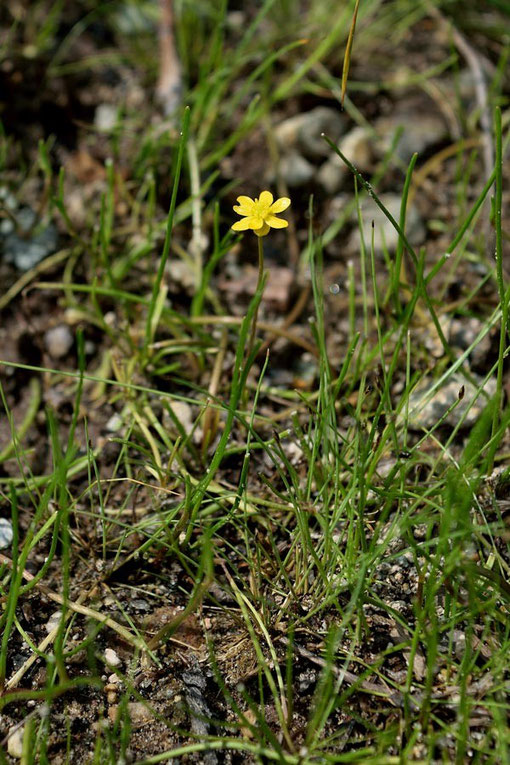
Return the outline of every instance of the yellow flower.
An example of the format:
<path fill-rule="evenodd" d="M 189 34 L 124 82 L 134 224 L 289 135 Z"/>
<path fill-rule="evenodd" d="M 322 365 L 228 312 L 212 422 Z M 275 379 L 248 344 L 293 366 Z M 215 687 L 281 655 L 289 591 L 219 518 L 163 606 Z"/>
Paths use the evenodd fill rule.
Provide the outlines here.
<path fill-rule="evenodd" d="M 280 198 L 273 202 L 273 195 L 268 191 L 262 191 L 259 198 L 252 199 L 246 196 L 239 196 L 237 200 L 239 204 L 233 207 L 234 211 L 244 217 L 234 223 L 231 228 L 236 231 L 241 231 L 249 229 L 253 230 L 257 236 L 266 236 L 269 232 L 270 228 L 283 228 L 288 226 L 288 221 L 280 218 L 276 217 L 275 213 L 280 213 L 287 209 L 291 203 L 290 199 L 286 197 Z"/>

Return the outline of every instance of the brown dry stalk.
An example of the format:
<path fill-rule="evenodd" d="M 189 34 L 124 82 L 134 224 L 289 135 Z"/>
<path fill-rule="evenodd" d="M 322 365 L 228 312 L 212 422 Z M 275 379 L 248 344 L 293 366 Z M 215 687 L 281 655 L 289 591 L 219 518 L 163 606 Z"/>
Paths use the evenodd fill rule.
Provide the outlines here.
<path fill-rule="evenodd" d="M 170 116 L 176 112 L 180 104 L 182 87 L 181 76 L 181 65 L 177 54 L 173 30 L 173 0 L 160 0 L 159 43 L 160 62 L 159 71 L 159 79 L 156 91 L 158 99 L 162 105 L 165 115 Z"/>

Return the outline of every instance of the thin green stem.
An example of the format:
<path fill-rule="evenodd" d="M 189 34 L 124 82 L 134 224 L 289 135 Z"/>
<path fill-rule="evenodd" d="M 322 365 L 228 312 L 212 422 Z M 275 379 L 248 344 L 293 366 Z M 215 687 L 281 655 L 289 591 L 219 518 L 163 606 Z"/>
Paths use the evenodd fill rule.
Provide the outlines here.
<path fill-rule="evenodd" d="M 495 131 L 496 155 L 495 178 L 494 219 L 496 238 L 495 258 L 496 262 L 496 275 L 501 308 L 501 319 L 497 377 L 496 388 L 497 405 L 494 409 L 492 428 L 492 436 L 496 432 L 499 421 L 503 399 L 503 367 L 508 327 L 508 292 L 505 286 L 502 258 L 502 196 L 503 180 L 502 169 L 503 163 L 501 111 L 499 107 L 495 109 Z M 490 470 L 493 465 L 489 465 Z"/>
<path fill-rule="evenodd" d="M 258 278 L 256 291 L 258 292 L 262 284 L 264 273 L 264 262 L 263 245 L 262 236 L 257 236 L 258 244 Z M 252 352 L 255 340 L 257 325 L 259 304 L 257 304 L 253 317 L 249 342 L 246 356 L 246 360 L 249 359 Z"/>
<path fill-rule="evenodd" d="M 147 354 L 155 333 L 154 321 L 158 299 L 163 279 L 165 268 L 170 251 L 174 218 L 182 164 L 184 151 L 187 139 L 190 117 L 190 108 L 186 107 L 184 113 L 183 121 L 174 174 L 174 180 L 169 211 L 167 220 L 165 240 L 162 254 L 159 263 L 157 274 L 154 283 L 146 321 L 145 336 L 145 343 L 144 352 Z"/>

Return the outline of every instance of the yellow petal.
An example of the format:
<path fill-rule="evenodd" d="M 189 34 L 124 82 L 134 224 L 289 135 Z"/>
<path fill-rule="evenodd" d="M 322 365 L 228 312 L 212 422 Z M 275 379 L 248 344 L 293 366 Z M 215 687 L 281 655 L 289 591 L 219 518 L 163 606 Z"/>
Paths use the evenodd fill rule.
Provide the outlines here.
<path fill-rule="evenodd" d="M 270 213 L 278 213 L 282 212 L 288 208 L 291 204 L 291 200 L 287 197 L 283 197 L 276 200 L 271 206 L 269 210 Z"/>
<path fill-rule="evenodd" d="M 261 229 L 264 224 L 264 222 L 262 218 L 258 216 L 250 216 L 242 219 L 233 224 L 231 228 L 234 230 L 238 231 L 250 229 L 255 230 Z"/>
<path fill-rule="evenodd" d="M 268 191 L 262 191 L 259 198 L 259 201 L 262 206 L 266 206 L 269 207 L 273 202 L 273 195 Z"/>
<path fill-rule="evenodd" d="M 255 203 L 250 197 L 241 195 L 237 197 L 237 201 L 241 207 L 245 208 L 246 209 L 251 212 Z"/>
<path fill-rule="evenodd" d="M 233 205 L 233 210 L 240 215 L 245 216 L 250 216 L 252 210 L 242 205 L 235 205 L 234 207 Z"/>
<path fill-rule="evenodd" d="M 264 236 L 268 234 L 270 230 L 270 226 L 265 222 L 264 221 L 262 228 L 254 232 L 258 237 Z"/>
<path fill-rule="evenodd" d="M 238 231 L 242 231 L 251 228 L 250 223 L 249 224 L 250 219 L 249 217 L 245 217 L 240 220 L 235 222 L 231 227 L 233 230 Z"/>
<path fill-rule="evenodd" d="M 266 216 L 266 222 L 270 227 L 275 228 L 284 228 L 288 226 L 288 221 L 277 217 L 273 215 Z"/>

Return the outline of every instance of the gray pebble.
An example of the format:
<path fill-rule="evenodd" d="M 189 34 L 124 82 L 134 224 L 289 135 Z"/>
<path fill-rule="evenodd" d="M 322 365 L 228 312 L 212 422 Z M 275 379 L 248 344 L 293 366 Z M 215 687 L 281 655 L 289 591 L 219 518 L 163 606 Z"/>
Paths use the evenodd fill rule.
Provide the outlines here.
<path fill-rule="evenodd" d="M 349 171 L 338 155 L 332 154 L 325 163 L 322 164 L 317 174 L 317 181 L 328 194 L 333 194 L 339 190 L 345 178 Z"/>
<path fill-rule="evenodd" d="M 383 154 L 389 149 L 397 131 L 400 126 L 404 128 L 395 150 L 395 155 L 407 164 L 414 153 L 420 154 L 430 147 L 448 138 L 448 129 L 442 116 L 437 112 L 427 111 L 421 106 L 415 108 L 410 104 L 396 110 L 390 115 L 379 118 L 375 124 L 375 129 L 381 139 L 381 147 Z"/>
<path fill-rule="evenodd" d="M 363 223 L 363 238 L 368 251 L 371 245 L 372 231 L 372 220 L 374 223 L 374 246 L 375 252 L 382 253 L 385 247 L 390 253 L 396 250 L 399 239 L 399 234 L 383 212 L 372 199 L 368 197 L 361 200 L 361 212 Z M 417 209 L 411 204 L 407 210 L 405 233 L 406 237 L 413 246 L 423 241 L 425 234 L 425 228 Z M 397 222 L 400 216 L 401 196 L 394 194 L 382 194 L 379 199 Z M 356 227 L 353 231 L 349 240 L 349 247 L 359 252 L 361 244 L 360 229 Z"/>
<path fill-rule="evenodd" d="M 350 160 L 356 167 L 359 171 L 368 171 L 372 164 L 372 144 L 373 140 L 368 130 L 363 127 L 357 126 L 346 134 L 341 140 L 339 144 L 339 148 L 346 158 Z"/>
<path fill-rule="evenodd" d="M 496 388 L 496 379 L 489 379 L 483 389 L 485 395 L 479 395 L 471 407 L 471 403 L 477 394 L 478 386 L 482 386 L 483 378 L 473 375 L 477 386 L 468 381 L 461 374 L 455 374 L 437 390 L 433 390 L 436 383 L 430 376 L 424 377 L 412 392 L 409 398 L 409 426 L 419 428 L 432 428 L 445 413 L 455 402 L 459 402 L 445 418 L 444 423 L 454 428 L 463 418 L 463 427 L 470 427 L 475 424 L 486 405 L 488 397 L 494 395 Z M 464 396 L 459 401 L 459 393 L 464 389 Z"/>
<path fill-rule="evenodd" d="M 325 157 L 329 155 L 330 149 L 322 136 L 322 132 L 329 137 L 332 141 L 336 142 L 344 130 L 345 118 L 339 111 L 327 107 L 319 106 L 310 111 L 296 115 L 285 120 L 275 127 L 275 137 L 281 149 L 285 152 L 290 152 L 297 149 L 305 155 L 313 158 L 320 157 Z"/>
<path fill-rule="evenodd" d="M 13 537 L 13 530 L 11 521 L 8 519 L 0 518 L 0 549 L 4 549 L 9 548 L 12 543 Z"/>
<path fill-rule="evenodd" d="M 13 226 L 9 227 L 10 231 L 3 231 L 6 235 L 3 242 L 3 250 L 6 261 L 11 262 L 21 271 L 28 271 L 47 256 L 56 250 L 58 241 L 57 229 L 51 223 L 41 230 L 37 225 L 32 231 L 35 221 L 35 212 L 29 208 L 23 208 L 14 213 L 19 227 L 19 231 L 15 230 Z M 23 232 L 27 232 L 27 236 L 23 237 Z"/>
<path fill-rule="evenodd" d="M 370 170 L 372 163 L 372 157 L 371 138 L 368 130 L 362 127 L 355 127 L 339 141 L 338 146 L 343 155 L 353 163 L 357 169 L 363 172 Z M 346 176 L 350 175 L 349 169 L 337 154 L 333 152 L 319 170 L 317 176 L 317 180 L 327 193 L 331 194 L 339 190 Z"/>
<path fill-rule="evenodd" d="M 474 317 L 463 317 L 452 319 L 449 329 L 448 340 L 451 345 L 464 351 L 473 344 L 485 325 L 485 323 Z M 486 366 L 486 361 L 491 349 L 492 341 L 490 331 L 474 346 L 469 356 L 470 367 L 477 371 L 483 371 Z"/>
<path fill-rule="evenodd" d="M 144 599 L 136 598 L 131 601 L 131 606 L 138 611 L 150 612 L 150 604 Z"/>
<path fill-rule="evenodd" d="M 292 188 L 303 186 L 310 182 L 315 173 L 315 169 L 312 164 L 302 156 L 296 152 L 292 152 L 281 157 L 279 167 L 281 176 L 287 185 Z"/>

